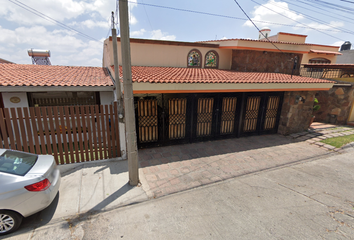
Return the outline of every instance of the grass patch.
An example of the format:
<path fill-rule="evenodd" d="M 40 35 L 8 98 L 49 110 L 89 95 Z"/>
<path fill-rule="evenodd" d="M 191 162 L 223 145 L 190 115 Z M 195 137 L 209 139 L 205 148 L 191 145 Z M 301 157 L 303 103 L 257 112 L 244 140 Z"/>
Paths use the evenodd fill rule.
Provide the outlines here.
<path fill-rule="evenodd" d="M 337 148 L 340 148 L 345 145 L 351 142 L 354 142 L 354 134 L 345 136 L 331 138 L 323 140 L 319 141 L 322 142 L 326 144 L 328 144 Z"/>

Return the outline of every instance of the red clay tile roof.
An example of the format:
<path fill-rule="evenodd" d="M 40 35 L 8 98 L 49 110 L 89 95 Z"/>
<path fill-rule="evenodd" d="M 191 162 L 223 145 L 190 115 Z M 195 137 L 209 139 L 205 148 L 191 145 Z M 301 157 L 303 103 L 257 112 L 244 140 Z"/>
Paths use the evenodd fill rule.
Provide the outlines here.
<path fill-rule="evenodd" d="M 193 68 L 160 67 L 132 66 L 132 78 L 133 82 L 144 83 L 142 82 L 157 83 L 331 83 L 332 81 L 321 79 L 312 78 L 293 75 L 291 79 L 291 75 L 278 73 L 243 72 L 239 72 L 228 70 Z M 122 74 L 122 69 L 120 66 L 120 71 Z"/>
<path fill-rule="evenodd" d="M 18 64 L 0 64 L 0 86 L 86 86 L 113 86 L 112 80 L 106 68 L 98 67 L 85 67 L 63 66 L 32 65 Z"/>

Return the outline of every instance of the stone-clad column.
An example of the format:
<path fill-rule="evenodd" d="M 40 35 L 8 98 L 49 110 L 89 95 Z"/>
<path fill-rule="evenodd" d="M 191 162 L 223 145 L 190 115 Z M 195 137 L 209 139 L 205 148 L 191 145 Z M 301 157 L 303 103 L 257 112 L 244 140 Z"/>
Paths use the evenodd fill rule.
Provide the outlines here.
<path fill-rule="evenodd" d="M 316 92 L 313 91 L 309 92 L 296 91 L 294 92 L 285 92 L 283 104 L 279 124 L 278 133 L 286 135 L 307 130 L 309 126 L 310 121 L 312 117 L 313 108 L 315 95 Z"/>

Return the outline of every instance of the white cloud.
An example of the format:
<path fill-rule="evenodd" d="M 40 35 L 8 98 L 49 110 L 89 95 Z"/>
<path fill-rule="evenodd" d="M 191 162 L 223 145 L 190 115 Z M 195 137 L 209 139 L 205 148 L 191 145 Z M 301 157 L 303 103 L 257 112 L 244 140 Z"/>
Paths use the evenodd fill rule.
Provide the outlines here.
<path fill-rule="evenodd" d="M 252 13 L 254 17 L 250 18 L 255 22 L 258 27 L 279 27 L 279 25 L 273 25 L 269 23 L 263 23 L 260 21 L 272 22 L 276 23 L 289 24 L 294 24 L 294 21 L 290 20 L 292 19 L 297 21 L 303 19 L 303 16 L 294 12 L 290 10 L 287 3 L 281 1 L 277 2 L 274 0 L 270 0 L 265 4 L 264 4 L 260 6 L 253 7 L 256 9 Z M 253 27 L 253 25 L 250 21 L 246 21 L 243 26 Z M 286 17 L 280 15 L 277 13 L 280 13 L 286 16 Z"/>
<path fill-rule="evenodd" d="M 336 21 L 331 21 L 328 25 L 324 24 L 322 24 L 314 22 L 306 24 L 309 27 L 313 29 L 307 29 L 304 31 L 318 30 L 331 30 L 336 31 L 336 29 L 334 28 L 343 27 L 345 23 Z M 303 26 L 305 25 L 299 24 L 296 25 L 299 26 Z M 296 27 L 295 29 L 297 29 Z"/>
<path fill-rule="evenodd" d="M 345 41 L 338 41 L 334 42 L 333 44 L 330 45 L 335 46 L 336 46 L 340 47 L 344 42 Z"/>
<path fill-rule="evenodd" d="M 163 32 L 159 29 L 160 30 L 153 30 L 151 33 L 151 37 L 152 39 L 165 40 L 175 40 L 176 38 L 176 36 L 174 35 L 166 35 L 168 34 L 167 32 Z"/>
<path fill-rule="evenodd" d="M 136 31 L 132 31 L 130 34 L 131 37 L 139 37 L 143 36 L 146 32 L 146 30 L 144 29 L 143 29 Z"/>
<path fill-rule="evenodd" d="M 46 49 L 51 51 L 51 61 L 53 65 L 67 65 L 98 66 L 102 66 L 102 42 L 92 41 L 83 41 L 77 38 L 76 35 L 69 35 L 64 31 L 60 31 L 56 30 L 52 31 L 48 31 L 45 27 L 41 26 L 31 27 L 30 28 L 20 27 L 13 30 L 5 29 L 0 26 L 0 45 L 2 46 L 1 53 L 2 58 L 18 63 L 24 63 L 29 64 L 31 63 L 30 58 L 27 54 L 27 49 L 33 48 Z"/>
<path fill-rule="evenodd" d="M 60 0 L 56 1 L 48 0 L 27 0 L 22 2 L 34 11 L 37 10 L 36 14 L 40 15 L 42 13 L 58 21 L 62 22 L 65 20 L 70 20 L 75 19 L 85 14 L 90 14 L 94 21 L 98 18 L 106 19 L 111 16 L 111 12 L 116 10 L 116 1 L 108 0 L 84 0 L 80 1 L 70 0 Z M 15 0 L 7 1 L 9 0 L 0 0 L 0 16 L 11 22 L 15 22 L 22 25 L 32 26 L 33 25 L 53 25 L 56 23 L 44 19 L 25 9 L 20 7 L 21 6 L 26 7 Z M 135 24 L 138 22 L 135 16 L 131 14 L 133 8 L 137 6 L 137 0 L 129 0 L 130 23 Z M 92 27 L 92 24 L 86 23 L 86 27 Z M 103 26 L 102 22 L 98 24 L 95 25 Z"/>
<path fill-rule="evenodd" d="M 137 31 L 132 31 L 130 34 L 131 37 L 138 37 L 147 39 L 164 40 L 175 40 L 177 36 L 173 35 L 168 35 L 168 33 L 166 32 L 162 32 L 160 29 L 151 31 L 146 31 L 145 29 L 141 29 Z"/>
<path fill-rule="evenodd" d="M 69 25 L 72 26 L 82 26 L 91 29 L 96 27 L 105 28 L 103 29 L 108 29 L 110 27 L 110 23 L 109 22 L 101 21 L 94 21 L 90 19 L 80 22 L 73 22 Z"/>

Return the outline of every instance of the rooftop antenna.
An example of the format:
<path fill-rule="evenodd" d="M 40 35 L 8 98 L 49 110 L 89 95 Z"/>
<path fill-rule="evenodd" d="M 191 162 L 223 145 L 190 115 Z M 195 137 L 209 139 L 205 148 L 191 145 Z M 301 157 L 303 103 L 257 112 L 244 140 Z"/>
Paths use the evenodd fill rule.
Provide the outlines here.
<path fill-rule="evenodd" d="M 28 55 L 32 58 L 32 64 L 37 65 L 51 65 L 50 58 L 49 60 L 50 55 L 50 51 L 48 50 L 33 49 L 29 49 L 28 51 Z"/>

